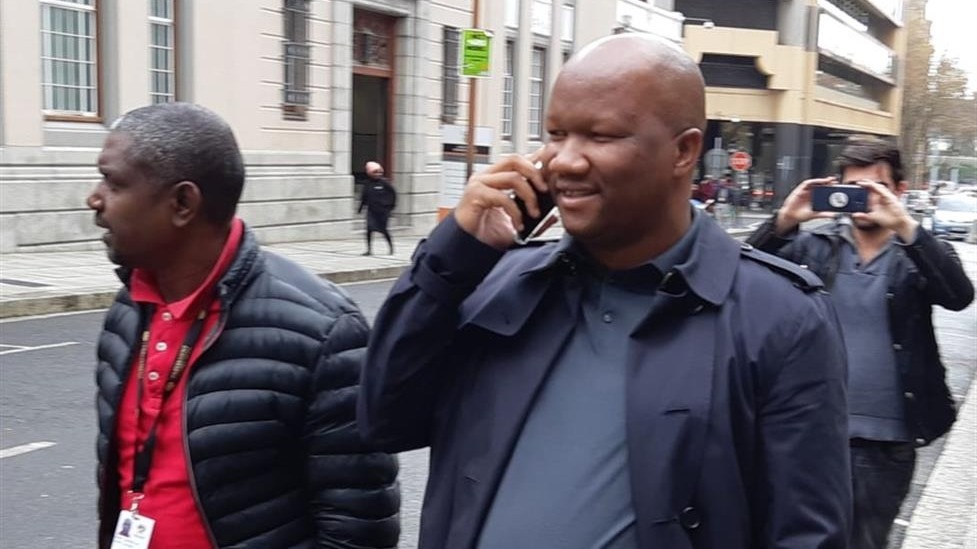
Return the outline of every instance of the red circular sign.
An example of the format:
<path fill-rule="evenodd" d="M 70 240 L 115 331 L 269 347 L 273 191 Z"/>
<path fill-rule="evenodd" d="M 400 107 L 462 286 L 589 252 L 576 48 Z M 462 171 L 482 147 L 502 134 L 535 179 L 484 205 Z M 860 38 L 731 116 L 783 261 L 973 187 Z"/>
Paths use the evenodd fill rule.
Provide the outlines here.
<path fill-rule="evenodd" d="M 749 170 L 752 165 L 752 158 L 749 153 L 742 151 L 738 151 L 731 154 L 729 158 L 729 167 L 736 171 L 744 171 Z"/>

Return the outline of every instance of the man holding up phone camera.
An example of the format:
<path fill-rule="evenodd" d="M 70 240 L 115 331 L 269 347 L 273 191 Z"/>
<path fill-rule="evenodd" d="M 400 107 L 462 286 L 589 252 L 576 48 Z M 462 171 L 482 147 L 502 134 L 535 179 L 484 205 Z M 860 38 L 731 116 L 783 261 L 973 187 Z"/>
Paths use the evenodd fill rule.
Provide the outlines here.
<path fill-rule="evenodd" d="M 533 156 L 508 155 L 470 179 L 457 207 L 416 251 L 412 268 L 399 279 L 377 317 L 362 380 L 359 417 L 365 438 L 392 452 L 431 446 L 431 463 L 420 533 L 420 549 L 753 549 L 842 549 L 847 541 L 850 501 L 843 348 L 831 305 L 817 278 L 799 267 L 736 242 L 709 217 L 689 205 L 693 172 L 700 158 L 705 120 L 705 85 L 696 63 L 678 46 L 650 35 L 626 34 L 601 39 L 576 53 L 554 82 L 546 114 L 547 144 Z M 514 236 L 529 223 L 512 194 L 524 201 L 528 217 L 542 216 L 537 196 L 554 198 L 567 234 L 561 241 L 533 247 L 513 247 Z"/>
<path fill-rule="evenodd" d="M 928 444 L 948 431 L 956 416 L 955 405 L 947 387 L 932 324 L 930 311 L 935 303 L 953 311 L 965 308 L 973 299 L 974 289 L 951 245 L 936 239 L 908 214 L 898 198 L 907 189 L 899 149 L 881 140 L 860 138 L 851 140 L 838 159 L 843 185 L 836 185 L 836 178 L 809 179 L 796 187 L 773 218 L 760 227 L 748 240 L 752 245 L 808 267 L 822 278 L 832 295 L 844 336 L 849 368 L 849 428 L 854 504 L 851 549 L 885 549 L 892 524 L 910 487 L 915 461 L 915 447 Z M 834 219 L 810 231 L 798 230 L 801 223 L 820 218 Z M 864 208 L 850 208 L 859 198 L 851 193 L 863 188 L 867 197 Z M 831 199 L 838 192 L 846 193 L 848 200 Z"/>

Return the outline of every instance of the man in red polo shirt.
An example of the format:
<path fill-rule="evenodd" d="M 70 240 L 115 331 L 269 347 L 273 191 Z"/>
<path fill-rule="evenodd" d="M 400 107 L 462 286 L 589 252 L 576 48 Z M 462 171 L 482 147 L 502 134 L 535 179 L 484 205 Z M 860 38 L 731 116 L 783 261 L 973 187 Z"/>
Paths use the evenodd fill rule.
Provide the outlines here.
<path fill-rule="evenodd" d="M 140 108 L 125 115 L 113 126 L 97 162 L 103 178 L 87 200 L 98 226 L 106 229 L 103 240 L 124 284 L 106 318 L 98 345 L 99 546 L 105 548 L 131 547 L 161 549 L 330 547 L 395 548 L 399 536 L 396 458 L 373 451 L 360 440 L 355 421 L 356 384 L 369 329 L 359 310 L 342 291 L 285 259 L 260 249 L 251 231 L 234 215 L 244 182 L 244 163 L 230 127 L 213 112 L 195 105 L 176 103 Z"/>

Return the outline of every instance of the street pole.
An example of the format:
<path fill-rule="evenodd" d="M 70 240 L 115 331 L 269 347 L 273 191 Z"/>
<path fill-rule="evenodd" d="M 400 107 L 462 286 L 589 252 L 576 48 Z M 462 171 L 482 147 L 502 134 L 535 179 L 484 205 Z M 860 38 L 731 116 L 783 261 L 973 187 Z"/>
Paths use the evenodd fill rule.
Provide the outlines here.
<path fill-rule="evenodd" d="M 468 99 L 467 136 L 466 165 L 466 183 L 471 178 L 473 171 L 475 148 L 474 140 L 477 93 L 477 84 L 478 78 L 474 77 L 469 77 L 469 95 Z M 472 6 L 473 12 L 473 28 L 479 28 L 480 22 L 480 0 L 473 0 Z"/>

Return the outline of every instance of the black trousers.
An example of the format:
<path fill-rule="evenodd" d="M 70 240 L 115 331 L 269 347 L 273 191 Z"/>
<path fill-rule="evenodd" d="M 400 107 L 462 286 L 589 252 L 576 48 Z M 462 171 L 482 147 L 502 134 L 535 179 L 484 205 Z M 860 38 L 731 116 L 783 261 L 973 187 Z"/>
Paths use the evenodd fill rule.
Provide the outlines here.
<path fill-rule="evenodd" d="M 914 471 L 916 458 L 915 445 L 911 443 L 870 441 L 852 441 L 851 460 L 854 510 L 850 549 L 886 549 L 893 521 L 897 518 L 902 502 L 908 494 Z"/>
<path fill-rule="evenodd" d="M 378 232 L 384 236 L 392 255 L 394 250 L 392 240 L 387 227 L 390 213 L 385 211 L 367 210 L 367 225 L 366 234 L 367 252 L 372 253 L 372 232 Z"/>

